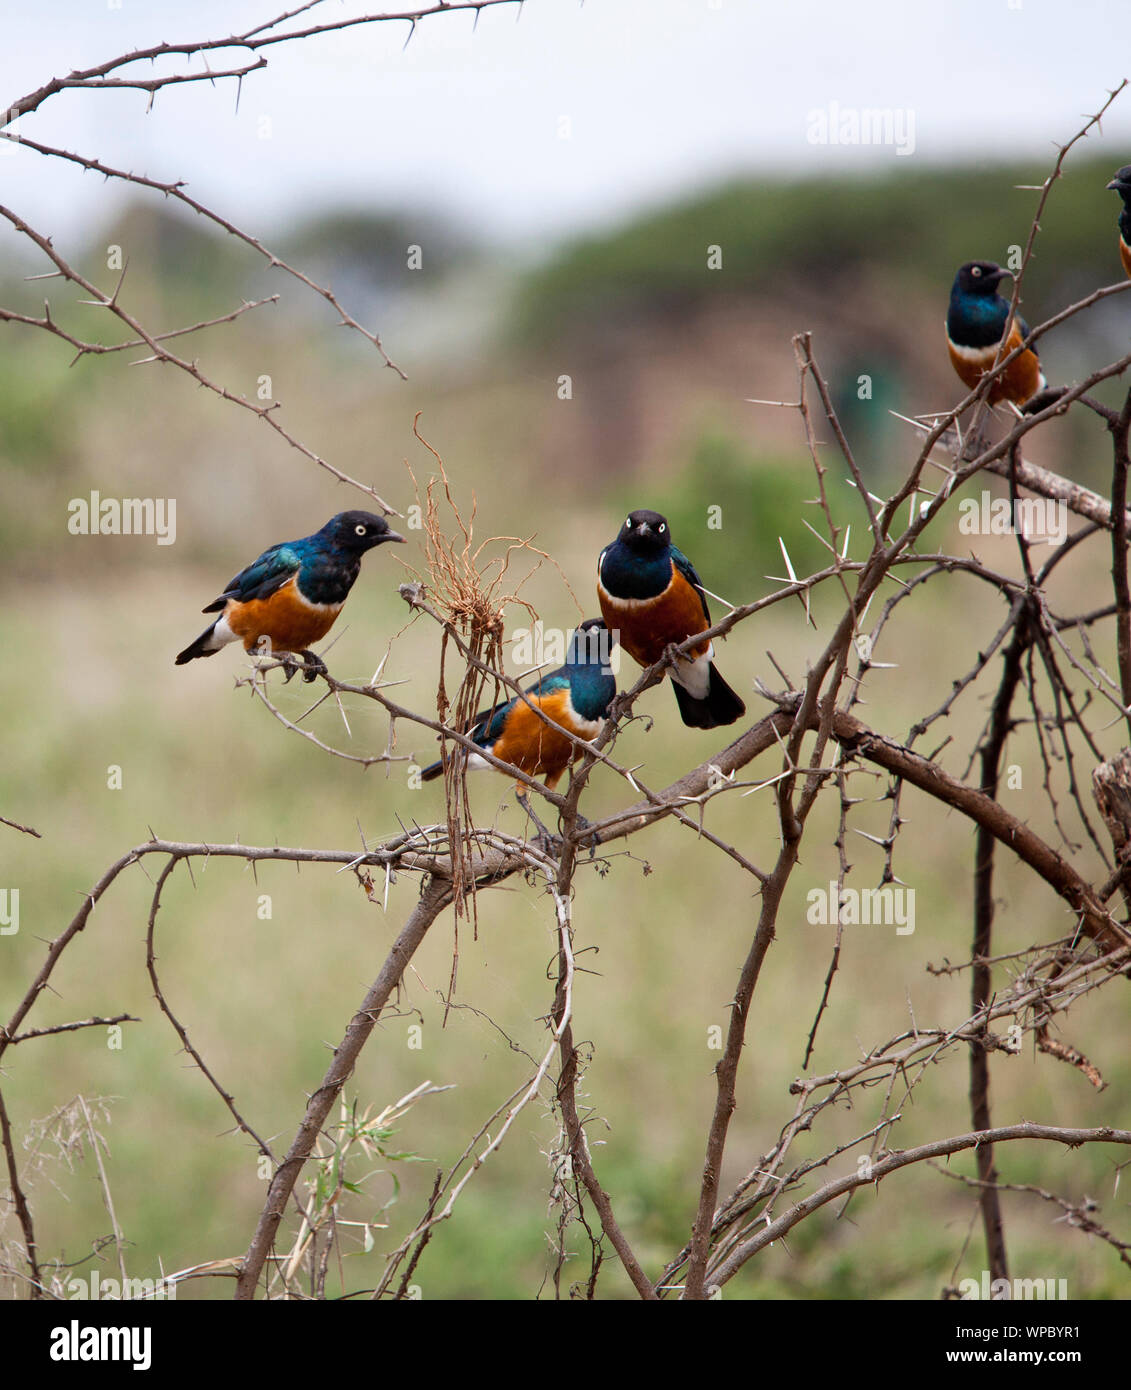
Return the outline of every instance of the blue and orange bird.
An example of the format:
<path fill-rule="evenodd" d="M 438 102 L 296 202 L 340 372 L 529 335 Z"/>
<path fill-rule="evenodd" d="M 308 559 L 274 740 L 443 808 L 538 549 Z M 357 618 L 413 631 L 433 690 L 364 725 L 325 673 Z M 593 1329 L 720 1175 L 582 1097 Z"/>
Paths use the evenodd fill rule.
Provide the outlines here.
<path fill-rule="evenodd" d="M 248 652 L 268 641 L 271 652 L 302 656 L 304 680 L 311 681 L 327 668 L 308 648 L 328 633 L 359 574 L 362 556 L 370 549 L 387 542 L 404 542 L 405 538 L 391 530 L 383 518 L 357 509 L 336 514 L 318 532 L 299 540 L 271 546 L 229 582 L 222 594 L 201 611 L 220 614 L 198 638 L 176 656 L 175 665 L 212 655 L 229 643 L 240 639 Z M 295 674 L 293 666 L 285 679 Z"/>
<path fill-rule="evenodd" d="M 552 791 L 570 764 L 581 755 L 581 750 L 554 726 L 565 729 L 581 740 L 592 741 L 599 735 L 616 691 L 616 681 L 608 663 L 611 640 L 601 619 L 587 619 L 573 634 L 567 652 L 565 665 L 545 675 L 525 692 L 525 699 L 517 696 L 478 714 L 466 734 L 475 743 L 496 758 L 511 764 L 533 777 L 543 775 L 546 787 Z M 442 775 L 443 763 L 438 761 L 422 770 L 421 781 L 430 781 Z M 493 766 L 485 759 L 470 753 L 467 768 L 480 769 Z M 531 706 L 536 706 L 552 723 L 544 721 Z"/>
<path fill-rule="evenodd" d="M 614 541 L 602 551 L 598 561 L 598 596 L 604 619 L 610 630 L 619 632 L 620 645 L 645 669 L 662 658 L 668 647 L 709 629 L 711 622 L 702 584 L 690 561 L 672 543 L 667 519 L 654 511 L 642 510 L 631 512 Z M 704 730 L 733 723 L 745 713 L 745 704 L 723 679 L 713 663 L 714 645 L 706 639 L 671 667 L 673 686 L 684 724 Z"/>
<path fill-rule="evenodd" d="M 1118 170 L 1113 180 L 1106 186 L 1107 190 L 1119 192 L 1123 205 L 1118 221 L 1120 235 L 1119 242 L 1120 255 L 1125 274 L 1131 279 L 1131 165 L 1127 165 Z"/>
<path fill-rule="evenodd" d="M 1009 302 L 996 292 L 1001 279 L 1013 277 L 1011 272 L 993 262 L 975 261 L 964 265 L 958 270 L 951 292 L 946 328 L 950 359 L 958 376 L 968 388 L 974 388 L 995 363 L 1009 314 Z M 1037 349 L 1030 347 L 1020 354 L 994 381 L 989 396 L 990 406 L 1006 400 L 1020 407 L 1047 384 L 1040 367 Z M 1016 313 L 1011 326 L 1008 343 L 1000 355 L 1002 359 L 1019 346 L 1030 330 L 1022 317 Z"/>

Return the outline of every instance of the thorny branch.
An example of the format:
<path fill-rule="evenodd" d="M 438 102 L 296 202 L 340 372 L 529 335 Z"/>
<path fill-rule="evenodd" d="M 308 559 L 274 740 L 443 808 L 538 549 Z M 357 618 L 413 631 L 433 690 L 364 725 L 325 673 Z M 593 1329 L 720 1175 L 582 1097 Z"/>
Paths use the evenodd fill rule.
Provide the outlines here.
<path fill-rule="evenodd" d="M 433 1188 L 424 1213 L 388 1258 L 374 1296 L 400 1296 L 430 1238 L 538 1095 L 556 1108 L 577 1187 L 578 1213 L 594 1243 L 591 1297 L 607 1239 L 640 1297 L 704 1298 L 814 1211 L 911 1165 L 974 1148 L 994 1270 L 1005 1271 L 1005 1252 L 992 1147 L 1021 1139 L 1070 1144 L 1131 1142 L 1124 1129 L 989 1123 L 988 1056 L 1017 1054 L 1017 1032 L 1093 1080 L 1096 1069 L 1074 1047 L 1050 1036 L 1050 1023 L 1131 968 L 1131 933 L 1106 905 L 1126 875 L 1123 861 L 1100 883 L 997 797 L 1005 743 L 1024 727 L 1012 711 L 1022 689 L 1028 699 L 1053 825 L 1065 839 L 1054 797 L 1053 760 L 1063 760 L 1077 813 L 1089 831 L 1072 758 L 1101 753 L 1071 676 L 1107 699 L 1131 732 L 1131 609 L 1126 576 L 1129 395 L 1119 413 L 1099 405 L 1087 393 L 1131 366 L 1130 352 L 1009 425 L 999 440 L 959 447 L 958 421 L 966 409 L 983 415 L 992 383 L 1022 348 L 1006 356 L 954 409 L 928 426 L 906 478 L 887 499 L 874 497 L 838 419 L 808 333 L 794 340 L 800 381 L 796 407 L 814 470 L 829 564 L 804 578 L 793 575 L 770 594 L 730 608 L 709 631 L 716 640 L 776 603 L 801 599 L 811 622 L 816 599 L 838 594 L 832 628 L 797 689 L 767 697 L 772 710 L 665 789 L 650 789 L 613 751 L 638 699 L 703 638 L 695 635 L 638 676 L 593 744 L 574 739 L 579 760 L 562 794 L 476 747 L 440 697 L 436 719 L 395 702 L 376 678 L 364 687 L 322 676 L 328 696 L 362 698 L 484 760 L 548 802 L 558 814 L 558 839 L 526 841 L 465 822 L 413 828 L 357 851 L 148 840 L 107 868 L 56 940 L 0 1035 L 0 1047 L 129 1016 L 19 1031 L 64 953 L 123 871 L 153 854 L 165 859 L 151 898 L 146 953 L 156 997 L 184 1045 L 243 1131 L 271 1156 L 170 1010 L 157 975 L 153 935 L 163 887 L 179 863 L 210 859 L 335 865 L 362 877 L 368 869 L 420 876 L 420 895 L 336 1049 L 273 1176 L 246 1253 L 238 1264 L 237 1298 L 290 1288 L 274 1250 L 280 1223 L 332 1109 L 426 934 L 458 894 L 465 867 L 473 886 L 493 889 L 519 874 L 542 887 L 553 909 L 557 969 L 546 1019 L 549 1036 L 527 1079 L 500 1104 Z M 584 1057 L 573 1032 L 579 1008 L 573 905 L 577 873 L 605 847 L 671 817 L 737 865 L 754 883 L 757 913 L 738 971 L 688 1239 L 657 1279 L 648 1274 L 597 1170 L 585 1129 L 598 1113 L 578 1100 Z M 845 1066 L 794 1081 L 795 1106 L 771 1147 L 722 1198 L 728 1139 L 756 992 L 814 808 L 829 788 L 839 795 L 840 890 L 850 868 L 844 844 L 856 804 L 851 781 L 865 766 L 883 773 L 892 803 L 882 883 L 895 883 L 892 860 L 906 795 L 956 810 L 976 828 L 975 936 L 969 964 L 972 976 L 970 1015 L 947 1027 L 912 1026 Z M 1008 615 L 902 743 L 853 713 L 884 664 L 881 648 L 895 619 L 927 586 L 956 573 L 987 587 L 1007 604 Z M 1087 522 L 1037 573 L 1022 545 L 1019 577 L 997 572 L 973 557 L 917 550 L 922 531 L 983 471 L 1064 503 Z M 140 79 L 118 71 L 134 62 L 240 47 L 252 55 L 273 44 L 391 18 L 410 24 L 445 10 L 479 10 L 508 0 L 476 0 L 292 29 L 284 27 L 313 2 L 234 38 L 142 50 L 46 84 L 11 107 L 9 122 L 66 89 L 127 85 L 153 92 L 177 82 L 246 76 L 264 64 Z M 13 210 L 0 213 L 132 336 L 117 344 L 96 344 L 60 328 L 46 305 L 42 319 L 3 309 L 0 317 L 60 336 L 82 356 L 142 347 L 226 399 L 252 410 L 309 459 L 388 504 L 292 437 L 266 408 L 235 396 L 166 346 L 171 339 L 238 318 L 259 304 L 164 334 L 148 331 L 109 293 L 94 287 Z M 992 958 L 992 870 L 998 843 L 1048 885 L 1068 908 L 1058 939 Z M 1079 404 L 1104 422 L 1114 449 L 1110 500 L 1020 458 L 1028 433 Z M 900 1151 L 888 1147 L 904 1103 L 936 1064 L 955 1048 L 970 1051 L 974 1130 Z M 977 687 L 1000 653 L 1004 666 L 985 733 L 977 784 L 912 746 Z M 1061 557 L 1105 531 L 1110 534 L 1113 601 L 1084 614 L 1054 613 L 1044 591 Z M 27 141 L 33 151 L 178 199 L 320 295 L 384 356 L 379 339 L 351 318 L 332 295 L 174 184 L 138 177 L 81 155 Z M 704 823 L 716 798 L 765 790 L 776 809 L 779 838 L 770 868 Z M 422 587 L 403 592 L 413 612 L 433 620 L 479 682 L 524 698 L 491 648 L 466 640 L 453 613 Z M 792 1148 L 823 1114 L 876 1088 L 883 1096 L 879 1119 L 825 1153 L 798 1160 Z M 815 417 L 818 404 L 867 519 L 865 555 L 852 556 L 848 529 L 831 499 Z M 35 1234 L 2 1096 L 0 1127 L 33 1295 L 42 1288 Z M 593 825 L 580 818 L 579 801 L 596 769 L 634 792 L 633 801 Z M 829 1179 L 780 1211 L 811 1175 L 859 1144 L 869 1146 L 868 1171 Z M 367 765 L 394 760 L 392 732 L 382 753 L 346 754 L 299 727 L 255 684 L 269 714 L 330 752 Z M 1087 633 L 1114 617 L 1118 680 L 1100 667 Z M 1099 289 L 1035 327 L 1026 345 L 1129 284 Z M 1027 265 L 1048 194 L 1070 149 L 1103 112 L 1059 150 L 1025 249 Z M 936 448 L 949 452 L 945 484 L 932 496 L 922 481 Z M 752 784 L 734 778 L 756 758 L 774 752 L 779 770 Z M 870 633 L 864 631 L 870 605 L 892 584 Z M 599 1237 L 579 1205 L 586 1197 L 600 1218 Z M 1128 1244 L 1095 1229 L 1124 1259 Z M 834 956 L 820 1006 L 828 1004 L 836 965 Z"/>

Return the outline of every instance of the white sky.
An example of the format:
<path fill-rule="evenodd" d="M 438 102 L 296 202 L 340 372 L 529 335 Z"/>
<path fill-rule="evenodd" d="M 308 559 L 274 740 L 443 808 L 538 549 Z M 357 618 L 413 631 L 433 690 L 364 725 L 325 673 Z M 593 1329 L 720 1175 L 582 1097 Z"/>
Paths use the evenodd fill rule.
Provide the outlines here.
<path fill-rule="evenodd" d="M 1055 139 L 1068 137 L 1131 67 L 1126 0 L 787 0 L 527 0 L 516 23 L 517 5 L 482 12 L 477 33 L 467 12 L 429 18 L 404 50 L 407 25 L 380 24 L 267 50 L 269 67 L 246 79 L 237 112 L 235 83 L 193 84 L 162 92 L 148 116 L 144 92 L 62 92 L 19 127 L 28 135 L 160 178 L 186 178 L 193 194 L 265 238 L 293 215 L 342 201 L 376 210 L 423 205 L 449 212 L 481 234 L 532 249 L 742 171 L 794 174 L 1030 153 L 1046 162 Z M 0 106 L 67 71 L 151 42 L 230 34 L 275 16 L 270 0 L 120 0 L 3 1 Z M 96 179 L 18 150 L 0 160 L 0 199 L 38 225 L 71 236 L 105 219 L 113 192 Z M 806 141 L 807 114 L 833 103 L 912 110 L 916 151 L 903 159 L 890 147 L 819 146 Z M 1089 144 L 1111 153 L 1112 169 L 1131 160 L 1131 90 Z M 326 0 L 299 23 L 374 11 L 351 0 Z M 241 59 L 230 49 L 211 58 L 212 67 Z M 558 138 L 562 116 L 570 118 L 571 138 Z M 271 138 L 258 136 L 263 116 L 271 121 Z"/>

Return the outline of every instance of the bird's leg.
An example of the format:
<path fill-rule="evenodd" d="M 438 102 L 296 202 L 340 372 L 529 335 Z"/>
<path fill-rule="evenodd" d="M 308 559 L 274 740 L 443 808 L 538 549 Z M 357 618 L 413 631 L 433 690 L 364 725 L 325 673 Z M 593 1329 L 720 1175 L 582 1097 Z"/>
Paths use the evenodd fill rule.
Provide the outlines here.
<path fill-rule="evenodd" d="M 286 652 L 280 652 L 275 654 L 277 659 L 280 661 L 285 672 L 284 683 L 288 683 L 301 667 L 293 654 Z"/>
<path fill-rule="evenodd" d="M 976 420 L 977 428 L 973 427 L 975 422 L 972 423 L 964 441 L 959 456 L 960 461 L 971 461 L 979 456 L 987 446 L 989 442 L 987 425 L 992 416 L 991 410 L 985 411 L 981 418 L 977 418 L 977 407 L 976 409 Z"/>
<path fill-rule="evenodd" d="M 328 675 L 328 669 L 322 659 L 309 650 L 303 650 L 297 654 L 303 658 L 303 676 L 304 682 L 309 683 L 313 682 L 319 674 Z"/>
<path fill-rule="evenodd" d="M 582 834 L 578 836 L 578 847 L 588 847 L 590 859 L 594 858 L 598 843 L 595 834 Z M 575 826 L 577 831 L 584 832 L 590 832 L 595 830 L 595 824 L 591 822 L 578 811 L 575 817 Z"/>
<path fill-rule="evenodd" d="M 556 854 L 561 850 L 561 838 L 545 826 L 534 811 L 523 788 L 523 784 L 516 784 L 516 799 L 527 815 L 533 822 L 538 832 L 537 840 L 547 853 Z"/>
<path fill-rule="evenodd" d="M 980 429 L 968 435 L 960 456 L 960 461 L 965 462 L 973 461 L 987 448 L 989 441 L 986 430 Z"/>
<path fill-rule="evenodd" d="M 610 703 L 607 717 L 615 722 L 620 720 L 629 711 L 628 691 L 619 691 Z"/>
<path fill-rule="evenodd" d="M 526 795 L 522 784 L 516 784 L 516 800 L 534 823 L 538 831 L 538 842 L 545 851 L 555 856 L 560 855 L 563 845 L 563 838 L 546 827 L 534 811 Z M 584 832 L 595 830 L 595 825 L 578 811 L 575 814 L 575 830 L 583 833 L 578 838 L 578 845 L 589 847 L 591 859 L 595 853 L 598 844 L 595 837 L 585 835 Z"/>
<path fill-rule="evenodd" d="M 678 650 L 680 644 L 676 642 L 670 642 L 665 646 L 664 653 L 665 660 L 669 662 L 673 673 L 679 662 L 685 662 L 689 659 Z"/>

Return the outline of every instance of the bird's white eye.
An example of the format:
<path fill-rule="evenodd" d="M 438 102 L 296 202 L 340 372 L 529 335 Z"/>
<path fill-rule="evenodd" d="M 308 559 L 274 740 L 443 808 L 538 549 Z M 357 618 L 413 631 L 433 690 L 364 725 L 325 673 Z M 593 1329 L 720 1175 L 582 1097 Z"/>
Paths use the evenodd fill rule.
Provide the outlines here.
<path fill-rule="evenodd" d="M 658 528 L 658 532 L 661 534 L 665 532 L 667 528 L 665 523 L 661 523 Z"/>
<path fill-rule="evenodd" d="M 977 266 L 973 266 L 971 270 L 971 275 L 976 278 L 980 277 L 982 273 L 981 268 Z"/>
<path fill-rule="evenodd" d="M 625 525 L 631 529 L 632 527 L 632 520 L 630 515 L 626 520 Z"/>
<path fill-rule="evenodd" d="M 366 526 L 362 524 L 355 525 L 355 534 L 359 536 L 363 536 L 366 534 L 367 530 Z"/>

